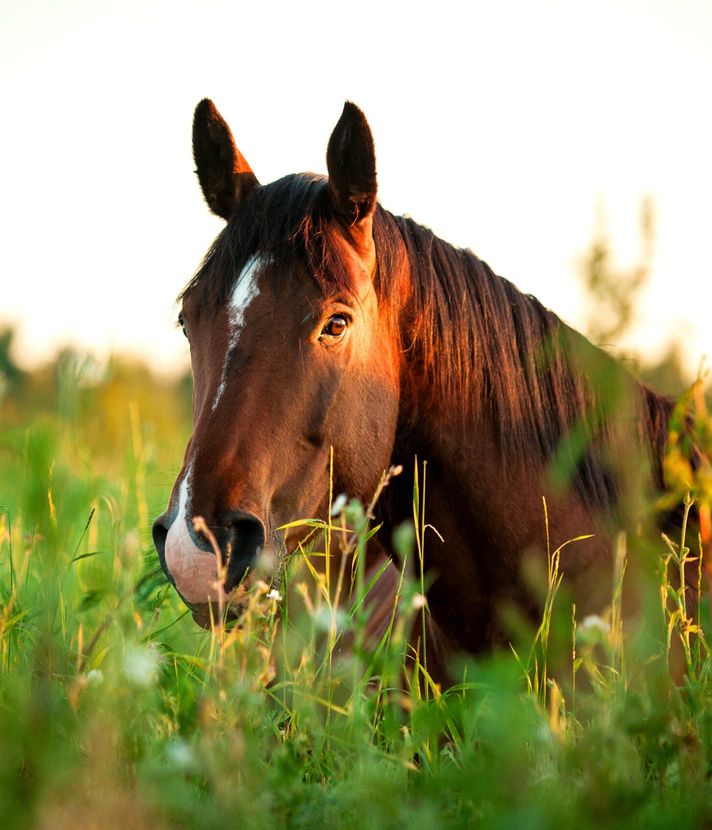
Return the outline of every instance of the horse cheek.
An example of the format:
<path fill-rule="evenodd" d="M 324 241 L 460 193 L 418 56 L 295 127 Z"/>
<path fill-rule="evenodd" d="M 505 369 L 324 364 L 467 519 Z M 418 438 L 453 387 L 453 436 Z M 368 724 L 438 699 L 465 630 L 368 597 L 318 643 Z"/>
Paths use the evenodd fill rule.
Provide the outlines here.
<path fill-rule="evenodd" d="M 342 406 L 345 416 L 335 464 L 343 479 L 341 486 L 348 492 L 365 500 L 371 499 L 383 473 L 390 465 L 394 446 L 398 411 L 398 399 L 397 388 L 385 378 L 363 377 L 362 382 L 356 385 Z"/>

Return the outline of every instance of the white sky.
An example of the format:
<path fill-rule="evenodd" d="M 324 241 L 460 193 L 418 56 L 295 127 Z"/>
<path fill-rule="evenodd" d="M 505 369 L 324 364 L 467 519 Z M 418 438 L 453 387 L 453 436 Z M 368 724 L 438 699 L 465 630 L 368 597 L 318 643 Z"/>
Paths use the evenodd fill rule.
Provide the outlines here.
<path fill-rule="evenodd" d="M 657 242 L 653 278 L 639 313 L 633 346 L 652 357 L 676 334 L 686 345 L 690 368 L 712 352 L 712 8 L 711 0 L 519 0 L 478 2 L 363 0 L 359 3 L 272 1 L 0 0 L 0 162 L 0 322 L 17 324 L 19 356 L 27 366 L 49 357 L 58 346 L 72 341 L 104 357 L 113 350 L 141 354 L 168 371 L 187 363 L 186 342 L 174 326 L 174 299 L 222 225 L 205 207 L 194 175 L 190 141 L 192 112 L 200 97 L 211 97 L 232 127 L 238 144 L 262 182 L 299 170 L 325 171 L 326 142 L 347 97 L 364 109 L 375 135 L 381 203 L 393 212 L 409 214 L 455 244 L 470 247 L 495 269 L 577 326 L 585 317 L 575 269 L 604 213 L 618 265 L 632 264 L 637 257 L 639 206 L 646 193 L 656 202 Z"/>

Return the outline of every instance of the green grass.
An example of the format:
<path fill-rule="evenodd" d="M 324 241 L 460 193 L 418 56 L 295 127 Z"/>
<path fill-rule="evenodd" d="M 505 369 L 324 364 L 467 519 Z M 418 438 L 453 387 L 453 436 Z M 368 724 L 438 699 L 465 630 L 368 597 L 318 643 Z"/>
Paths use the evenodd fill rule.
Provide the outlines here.
<path fill-rule="evenodd" d="M 698 619 L 675 586 L 674 573 L 698 553 L 694 534 L 657 543 L 660 578 L 649 595 L 640 626 L 628 630 L 619 613 L 625 562 L 640 554 L 637 539 L 617 539 L 618 576 L 612 575 L 611 609 L 606 619 L 578 620 L 560 585 L 560 551 L 549 551 L 543 622 L 537 631 L 521 631 L 511 651 L 472 661 L 461 667 L 462 683 L 446 691 L 428 682 L 427 656 L 409 647 L 407 632 L 422 625 L 420 560 L 428 542 L 422 508 L 425 483 L 421 466 L 412 527 L 399 531 L 400 611 L 380 644 L 365 638 L 363 547 L 372 530 L 361 507 L 351 504 L 324 530 L 347 546 L 342 588 L 354 578 L 353 600 L 335 605 L 338 571 L 324 576 L 317 540 L 309 557 L 296 555 L 282 601 L 268 597 L 266 586 L 254 589 L 242 628 L 198 630 L 160 572 L 150 538 L 150 520 L 163 509 L 187 435 L 187 420 L 174 391 L 147 394 L 144 383 L 105 381 L 87 390 L 70 375 L 51 406 L 7 410 L 0 426 L 0 827 L 244 828 L 629 827 L 707 826 L 712 819 L 712 668 Z M 667 661 L 678 643 L 688 668 L 685 680 L 673 683 Z"/>

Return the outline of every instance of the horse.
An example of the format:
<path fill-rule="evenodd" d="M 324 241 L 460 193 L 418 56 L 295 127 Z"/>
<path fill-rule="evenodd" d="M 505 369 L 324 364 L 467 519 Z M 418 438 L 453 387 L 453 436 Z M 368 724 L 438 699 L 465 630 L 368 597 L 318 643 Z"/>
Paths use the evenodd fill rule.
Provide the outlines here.
<path fill-rule="evenodd" d="M 612 537 L 638 509 L 625 501 L 626 477 L 635 472 L 638 492 L 664 489 L 663 458 L 673 403 L 649 389 L 534 298 L 521 292 L 469 250 L 454 247 L 408 217 L 392 215 L 378 203 L 374 141 L 365 115 L 348 101 L 327 143 L 327 176 L 301 172 L 261 185 L 214 104 L 206 98 L 197 105 L 193 125 L 193 149 L 199 183 L 210 210 L 227 222 L 180 297 L 179 323 L 189 342 L 193 376 L 193 430 L 165 512 L 155 520 L 153 535 L 161 566 L 198 622 L 204 623 L 218 606 L 238 605 L 242 588 L 254 573 L 277 581 L 300 539 L 279 529 L 299 518 L 329 516 L 329 493 L 345 493 L 368 504 L 385 471 L 399 464 L 406 472 L 390 481 L 375 508 L 386 550 L 394 527 L 412 517 L 414 465 L 427 462 L 426 521 L 437 533 L 429 534 L 425 552 L 430 617 L 450 651 L 474 654 L 501 646 L 508 637 L 501 610 L 510 606 L 535 616 L 540 602 L 526 573 L 528 559 L 548 543 L 552 550 L 575 538 L 562 560 L 565 582 L 581 616 L 602 611 L 611 601 Z M 201 516 L 211 539 L 193 527 L 194 516 Z"/>

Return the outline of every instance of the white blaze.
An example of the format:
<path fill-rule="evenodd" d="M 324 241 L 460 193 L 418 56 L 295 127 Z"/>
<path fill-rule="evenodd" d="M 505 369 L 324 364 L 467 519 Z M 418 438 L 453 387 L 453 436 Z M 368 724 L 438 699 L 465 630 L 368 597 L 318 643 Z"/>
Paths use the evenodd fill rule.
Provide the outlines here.
<path fill-rule="evenodd" d="M 256 254 L 247 262 L 236 281 L 228 307 L 230 331 L 230 336 L 223 364 L 221 377 L 211 409 L 215 410 L 224 392 L 230 359 L 237 345 L 241 331 L 244 325 L 245 315 L 250 305 L 259 294 L 257 282 L 259 273 L 264 264 L 263 259 Z"/>
<path fill-rule="evenodd" d="M 218 580 L 216 556 L 212 551 L 199 548 L 195 543 L 192 528 L 191 489 L 193 466 L 191 461 L 180 484 L 177 515 L 168 529 L 165 546 L 165 562 L 181 595 L 190 603 L 199 603 L 224 601 L 235 594 L 226 595 Z M 245 265 L 237 279 L 227 308 L 229 319 L 229 337 L 223 364 L 221 377 L 212 406 L 214 412 L 224 392 L 230 361 L 238 342 L 248 308 L 259 293 L 257 282 L 260 270 L 266 262 L 256 254 Z"/>

